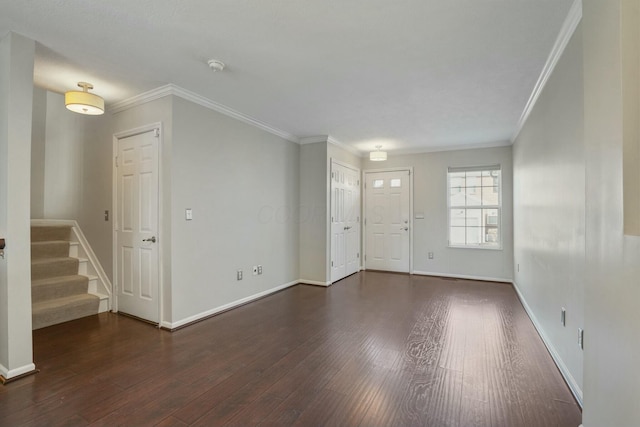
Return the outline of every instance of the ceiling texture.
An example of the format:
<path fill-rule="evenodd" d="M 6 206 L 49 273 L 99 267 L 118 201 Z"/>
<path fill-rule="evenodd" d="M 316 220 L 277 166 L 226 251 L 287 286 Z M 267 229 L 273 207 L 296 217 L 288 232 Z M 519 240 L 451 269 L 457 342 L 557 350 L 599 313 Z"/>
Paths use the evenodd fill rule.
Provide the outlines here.
<path fill-rule="evenodd" d="M 58 93 L 76 89 L 77 81 L 89 81 L 109 105 L 171 83 L 299 138 L 326 135 L 364 154 L 379 144 L 392 154 L 508 144 L 574 0 L 101 0 L 0 0 L 0 37 L 11 30 L 37 41 L 34 84 Z M 212 58 L 225 62 L 225 71 L 214 73 L 206 64 Z"/>

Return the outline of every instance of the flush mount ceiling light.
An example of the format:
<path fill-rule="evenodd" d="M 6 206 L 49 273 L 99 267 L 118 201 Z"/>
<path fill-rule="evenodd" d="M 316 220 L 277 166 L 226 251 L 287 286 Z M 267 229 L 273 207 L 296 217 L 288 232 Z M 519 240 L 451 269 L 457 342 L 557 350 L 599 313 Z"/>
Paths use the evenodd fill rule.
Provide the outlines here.
<path fill-rule="evenodd" d="M 65 93 L 65 107 L 71 111 L 82 114 L 91 115 L 100 115 L 104 113 L 104 100 L 99 96 L 88 92 L 89 89 L 93 89 L 93 85 L 85 82 L 79 82 L 78 86 L 84 89 L 81 91 L 70 91 Z"/>
<path fill-rule="evenodd" d="M 374 151 L 370 152 L 370 160 L 373 161 L 386 161 L 387 159 L 387 152 L 383 151 L 381 151 L 382 146 L 381 145 L 377 145 L 376 147 L 376 151 Z"/>
<path fill-rule="evenodd" d="M 225 65 L 223 62 L 215 59 L 211 59 L 207 62 L 209 66 L 214 72 L 222 71 L 224 69 Z"/>

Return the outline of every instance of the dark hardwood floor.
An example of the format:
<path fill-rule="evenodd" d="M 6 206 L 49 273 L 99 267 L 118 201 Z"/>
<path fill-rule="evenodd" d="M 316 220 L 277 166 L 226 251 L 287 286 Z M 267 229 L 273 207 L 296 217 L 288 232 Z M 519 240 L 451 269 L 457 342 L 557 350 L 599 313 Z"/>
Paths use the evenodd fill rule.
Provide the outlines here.
<path fill-rule="evenodd" d="M 34 331 L 34 359 L 40 373 L 0 387 L 0 425 L 5 426 L 248 426 L 252 425 L 351 426 L 442 426 L 577 427 L 581 421 L 581 413 L 510 285 L 372 272 L 352 276 L 327 288 L 300 285 L 172 333 L 129 318 L 108 313 Z"/>

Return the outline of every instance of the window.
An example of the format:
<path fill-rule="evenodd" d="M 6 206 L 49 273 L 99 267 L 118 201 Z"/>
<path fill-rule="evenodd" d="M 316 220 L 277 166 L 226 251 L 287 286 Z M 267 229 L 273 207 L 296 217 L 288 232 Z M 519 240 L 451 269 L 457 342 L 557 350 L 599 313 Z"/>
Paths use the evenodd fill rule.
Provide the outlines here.
<path fill-rule="evenodd" d="M 454 247 L 501 249 L 501 170 L 500 165 L 482 167 L 457 168 L 449 167 L 448 172 L 448 180 L 449 246 Z"/>

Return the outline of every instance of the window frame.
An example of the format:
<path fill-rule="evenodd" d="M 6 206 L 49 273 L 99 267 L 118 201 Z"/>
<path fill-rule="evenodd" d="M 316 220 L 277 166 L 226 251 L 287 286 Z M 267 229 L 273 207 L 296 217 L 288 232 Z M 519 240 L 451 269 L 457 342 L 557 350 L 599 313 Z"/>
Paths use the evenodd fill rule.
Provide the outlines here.
<path fill-rule="evenodd" d="M 503 250 L 503 211 L 502 207 L 503 203 L 502 192 L 502 169 L 500 164 L 493 165 L 462 167 L 448 167 L 446 172 L 447 176 L 446 182 L 447 202 L 446 208 L 447 224 L 447 247 L 457 249 Z M 473 245 L 463 244 L 465 245 L 455 244 L 451 244 L 451 211 L 456 208 L 465 209 L 494 209 L 498 211 L 498 219 L 497 223 L 498 235 L 497 245 L 493 246 Z M 468 205 L 465 198 L 465 206 L 451 206 L 451 174 L 463 172 L 488 172 L 496 170 L 500 172 L 498 179 L 498 205 Z M 466 223 L 464 227 L 466 236 L 467 227 Z"/>

